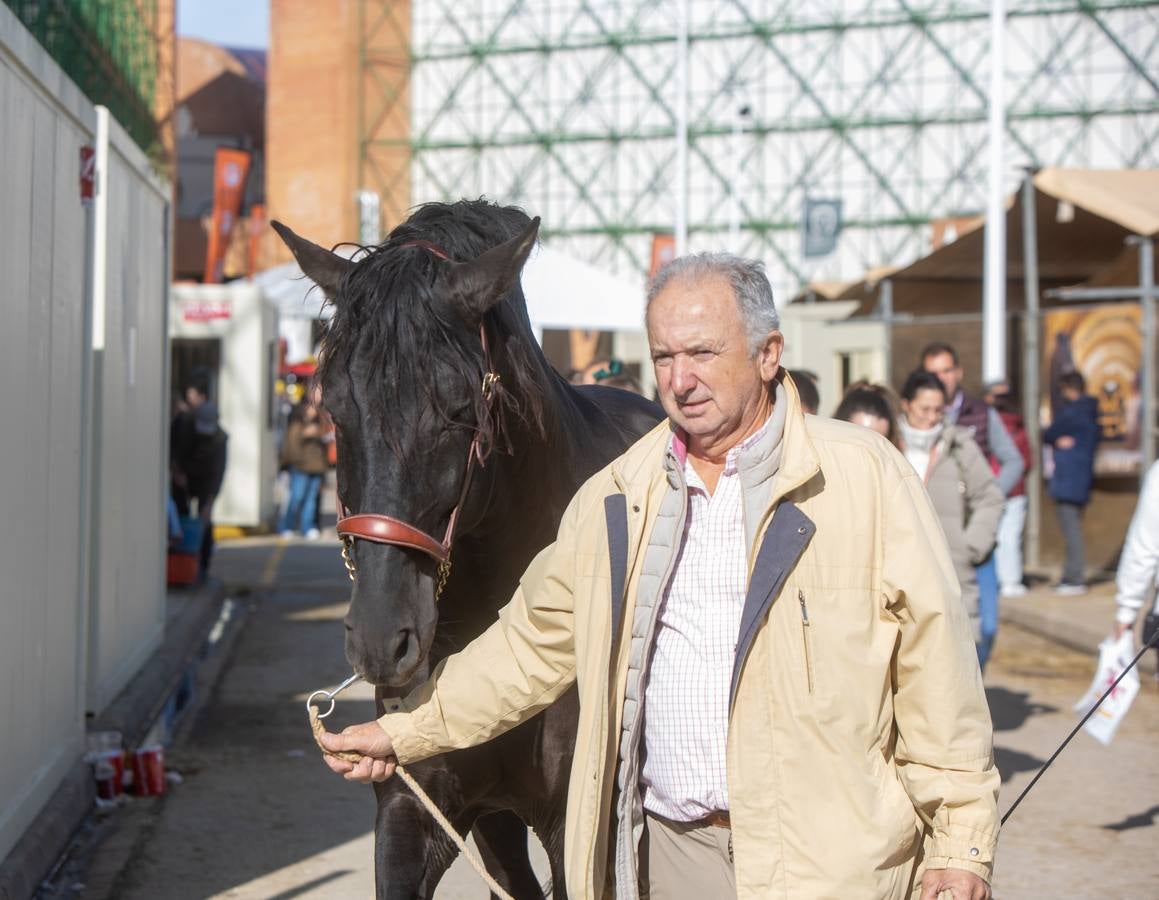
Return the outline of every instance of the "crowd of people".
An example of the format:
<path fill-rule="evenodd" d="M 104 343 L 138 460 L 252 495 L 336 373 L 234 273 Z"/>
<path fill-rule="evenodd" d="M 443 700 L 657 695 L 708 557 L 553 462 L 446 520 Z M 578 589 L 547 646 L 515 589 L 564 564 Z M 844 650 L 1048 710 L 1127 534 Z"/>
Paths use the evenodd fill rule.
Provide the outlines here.
<path fill-rule="evenodd" d="M 980 399 L 962 390 L 963 372 L 955 347 L 939 342 L 924 347 L 918 365 L 896 395 L 887 387 L 862 381 L 851 386 L 836 408 L 833 417 L 878 431 L 901 451 L 922 480 L 947 539 L 959 579 L 962 597 L 973 622 L 980 666 L 984 669 L 998 628 L 998 598 L 1026 595 L 1022 547 L 1027 511 L 1026 481 L 1033 464 L 1023 416 L 1007 380 L 988 383 Z M 1048 468 L 1048 489 L 1064 544 L 1063 570 L 1052 591 L 1061 596 L 1080 596 L 1088 592 L 1082 522 L 1094 481 L 1095 453 L 1100 436 L 1096 398 L 1088 395 L 1082 373 L 1068 370 L 1058 380 L 1063 401 L 1042 436 Z M 1155 463 L 1146 477 L 1119 562 L 1114 633 L 1117 638 L 1154 604 L 1159 554 L 1159 463 Z M 1144 642 L 1159 629 L 1159 614 L 1148 611 L 1143 633 Z"/>
<path fill-rule="evenodd" d="M 849 388 L 832 419 L 819 414 L 815 378 L 780 367 L 784 338 L 761 264 L 725 254 L 701 254 L 669 262 L 648 287 L 646 322 L 659 400 L 669 418 L 584 484 L 565 510 L 556 541 L 535 557 L 497 621 L 404 697 L 387 699 L 385 716 L 319 738 L 331 770 L 359 783 L 386 781 L 398 767 L 489 741 L 528 719 L 575 685 L 579 710 L 568 799 L 563 866 L 570 894 L 675 900 L 707 896 L 875 896 L 988 900 L 999 823 L 992 727 L 981 677 L 996 632 L 998 597 L 1025 592 L 1020 552 L 1030 451 L 1009 383 L 987 384 L 985 399 L 967 394 L 958 353 L 945 342 L 927 345 L 899 391 L 861 382 Z M 1042 439 L 1053 449 L 1050 488 L 1068 548 L 1059 593 L 1084 590 L 1081 519 L 1090 494 L 1098 426 L 1080 374 L 1063 376 L 1064 401 Z M 1118 630 L 1130 628 L 1154 592 L 1159 564 L 1159 468 L 1148 475 L 1120 566 Z M 605 384 L 624 372 L 606 360 L 576 375 L 582 383 Z"/>

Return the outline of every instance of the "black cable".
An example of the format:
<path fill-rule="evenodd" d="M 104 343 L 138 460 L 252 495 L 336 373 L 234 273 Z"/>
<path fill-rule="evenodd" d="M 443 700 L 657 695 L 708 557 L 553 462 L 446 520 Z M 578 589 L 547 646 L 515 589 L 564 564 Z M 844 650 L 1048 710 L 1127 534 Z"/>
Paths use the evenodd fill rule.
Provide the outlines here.
<path fill-rule="evenodd" d="M 1000 822 L 1003 826 L 1024 798 L 1035 785 L 1048 768 L 1103 702 L 1114 690 L 1125 675 L 1133 669 L 1147 651 L 1159 643 L 1159 631 L 1157 631 L 1138 653 L 1131 662 L 1115 680 L 1107 690 L 1083 717 L 1062 743 L 1045 763 L 1003 816 Z"/>

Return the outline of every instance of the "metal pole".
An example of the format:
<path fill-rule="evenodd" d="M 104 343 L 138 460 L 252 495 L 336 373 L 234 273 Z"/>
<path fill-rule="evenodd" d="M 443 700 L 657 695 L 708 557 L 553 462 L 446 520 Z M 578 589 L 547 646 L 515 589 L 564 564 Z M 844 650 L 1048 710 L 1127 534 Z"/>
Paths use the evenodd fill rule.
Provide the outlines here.
<path fill-rule="evenodd" d="M 1141 477 L 1145 475 L 1156 456 L 1156 412 L 1159 399 L 1156 395 L 1157 380 L 1156 375 L 1156 288 L 1154 276 L 1154 245 L 1151 238 L 1140 236 L 1132 239 L 1139 251 L 1139 283 L 1141 291 L 1143 352 L 1142 367 L 1141 443 L 1142 461 Z"/>
<path fill-rule="evenodd" d="M 750 112 L 747 104 L 742 103 L 735 108 L 731 139 L 732 170 L 729 188 L 730 198 L 729 248 L 732 253 L 740 253 L 741 209 L 742 176 L 743 172 L 742 149 L 744 126 Z"/>
<path fill-rule="evenodd" d="M 895 384 L 892 371 L 893 356 L 892 347 L 892 326 L 894 318 L 892 280 L 887 278 L 880 283 L 879 303 L 881 319 L 884 324 L 885 332 L 884 355 L 884 383 L 889 384 Z"/>
<path fill-rule="evenodd" d="M 675 254 L 680 257 L 687 252 L 688 227 L 688 132 L 689 110 L 688 83 L 688 60 L 689 0 L 676 0 L 677 14 L 676 71 L 676 168 L 675 203 Z"/>
<path fill-rule="evenodd" d="M 740 162 L 740 152 L 742 128 L 741 115 L 735 111 L 732 128 L 730 152 L 731 158 L 731 175 L 729 187 L 729 248 L 732 253 L 739 252 L 740 218 L 739 182 L 741 169 Z"/>
<path fill-rule="evenodd" d="M 1037 244 L 1036 193 L 1033 181 L 1033 170 L 1026 169 L 1021 192 L 1023 277 L 1025 300 L 1025 313 L 1023 326 L 1022 406 L 1026 432 L 1032 461 L 1041 461 L 1040 382 L 1040 319 L 1039 302 L 1040 292 Z M 1040 567 L 1040 537 L 1042 502 L 1042 479 L 1040 473 L 1032 470 L 1025 481 L 1028 502 L 1026 523 L 1024 532 L 1026 568 Z"/>
<path fill-rule="evenodd" d="M 987 382 L 1006 378 L 1006 307 L 1005 298 L 1006 276 L 1006 243 L 1003 175 L 1004 171 L 1005 91 L 1005 61 L 1004 44 L 1006 15 L 1004 0 L 991 0 L 990 25 L 990 81 L 988 107 L 988 197 L 985 234 L 983 326 L 983 379 Z"/>

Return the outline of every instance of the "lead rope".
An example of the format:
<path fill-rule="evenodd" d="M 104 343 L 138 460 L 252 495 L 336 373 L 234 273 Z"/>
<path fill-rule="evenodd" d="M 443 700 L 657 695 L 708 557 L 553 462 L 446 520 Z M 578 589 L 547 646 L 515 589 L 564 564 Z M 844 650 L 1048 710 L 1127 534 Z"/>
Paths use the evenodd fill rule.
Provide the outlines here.
<path fill-rule="evenodd" d="M 515 900 L 488 872 L 478 854 L 470 848 L 468 844 L 417 781 L 401 764 L 396 764 L 395 773 L 412 791 L 426 810 L 456 846 L 492 892 L 502 900 Z M 319 716 L 317 707 L 311 705 L 310 713 L 311 728 L 319 747 L 325 755 L 333 756 L 352 763 L 357 763 L 362 759 L 362 755 L 352 751 L 329 751 L 321 744 L 321 735 L 326 732 Z"/>
<path fill-rule="evenodd" d="M 396 765 L 395 772 L 414 793 L 422 805 L 458 848 L 493 893 L 502 900 L 514 900 L 487 871 L 483 863 L 476 853 L 470 849 L 466 841 L 454 828 L 451 823 L 417 782 L 402 765 Z"/>
<path fill-rule="evenodd" d="M 1111 695 L 1120 682 L 1135 666 L 1150 648 L 1159 646 L 1159 631 L 1157 631 L 1142 647 L 1130 663 L 1096 702 L 1086 713 L 1045 763 L 1003 816 L 999 825 L 1004 826 L 1006 822 L 1012 815 L 1024 798 L 1083 726 L 1099 708 L 1104 701 Z"/>

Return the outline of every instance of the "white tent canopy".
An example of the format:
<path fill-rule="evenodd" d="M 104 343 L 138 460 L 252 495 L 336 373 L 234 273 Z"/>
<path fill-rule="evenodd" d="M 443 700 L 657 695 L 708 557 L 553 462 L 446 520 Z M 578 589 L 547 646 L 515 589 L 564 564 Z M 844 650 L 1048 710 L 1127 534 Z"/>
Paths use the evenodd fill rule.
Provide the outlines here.
<path fill-rule="evenodd" d="M 641 278 L 615 276 L 587 263 L 541 244 L 533 250 L 522 274 L 522 283 L 532 324 L 535 329 L 579 329 L 638 332 L 643 330 L 644 285 Z M 323 295 L 302 272 L 296 262 L 289 262 L 256 274 L 251 281 L 263 291 L 267 300 L 277 307 L 281 320 L 329 318 L 331 310 L 322 307 Z M 337 252 L 354 253 L 358 248 L 342 247 Z"/>
<path fill-rule="evenodd" d="M 522 283 L 532 324 L 537 329 L 583 329 L 616 332 L 620 331 L 641 332 L 644 326 L 644 284 L 641 278 L 616 276 L 542 244 L 534 249 L 523 270 Z"/>

